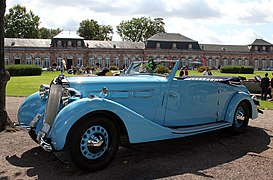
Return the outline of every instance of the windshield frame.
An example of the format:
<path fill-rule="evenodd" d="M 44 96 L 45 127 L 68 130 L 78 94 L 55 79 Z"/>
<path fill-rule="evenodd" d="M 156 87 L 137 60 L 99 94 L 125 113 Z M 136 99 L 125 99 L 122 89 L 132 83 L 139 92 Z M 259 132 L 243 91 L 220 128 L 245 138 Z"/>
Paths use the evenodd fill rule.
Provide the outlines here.
<path fill-rule="evenodd" d="M 135 61 L 131 63 L 129 67 L 125 73 L 126 76 L 146 75 L 156 76 L 165 77 L 169 77 L 172 73 L 173 75 L 174 70 L 177 71 L 177 63 L 180 61 L 178 60 L 154 60 L 154 64 L 155 62 L 157 67 L 160 64 L 164 63 L 173 64 L 170 66 L 171 68 L 169 73 L 163 73 L 165 74 L 158 73 L 148 70 L 146 71 L 148 72 L 139 72 L 139 66 L 144 65 L 148 66 L 146 65 L 150 62 L 148 61 Z M 167 67 L 166 64 L 165 67 Z M 134 70 L 138 69 L 137 70 L 137 71 Z"/>

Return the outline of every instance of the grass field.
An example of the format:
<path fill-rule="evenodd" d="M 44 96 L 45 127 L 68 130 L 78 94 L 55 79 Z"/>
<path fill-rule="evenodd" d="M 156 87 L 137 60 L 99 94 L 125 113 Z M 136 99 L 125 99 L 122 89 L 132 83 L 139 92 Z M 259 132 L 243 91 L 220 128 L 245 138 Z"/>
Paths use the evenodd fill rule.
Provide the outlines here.
<path fill-rule="evenodd" d="M 41 76 L 25 76 L 11 77 L 11 78 L 7 85 L 7 96 L 28 96 L 33 93 L 38 91 L 41 84 L 50 84 L 50 83 L 56 76 L 60 74 L 60 72 L 43 72 Z M 263 77 L 265 73 L 265 71 L 257 71 L 256 70 L 254 74 L 231 74 L 221 73 L 217 70 L 213 70 L 212 73 L 215 76 L 242 76 L 247 78 L 248 79 L 252 78 L 256 75 L 261 75 L 259 76 Z M 260 101 L 260 108 L 263 109 L 273 109 L 273 102 L 270 102 Z M 190 69 L 189 74 L 190 75 L 202 76 L 202 73 L 199 73 L 195 70 L 191 70 Z M 65 73 L 63 73 L 67 76 L 73 76 L 73 75 Z M 271 74 L 270 72 L 267 73 Z"/>

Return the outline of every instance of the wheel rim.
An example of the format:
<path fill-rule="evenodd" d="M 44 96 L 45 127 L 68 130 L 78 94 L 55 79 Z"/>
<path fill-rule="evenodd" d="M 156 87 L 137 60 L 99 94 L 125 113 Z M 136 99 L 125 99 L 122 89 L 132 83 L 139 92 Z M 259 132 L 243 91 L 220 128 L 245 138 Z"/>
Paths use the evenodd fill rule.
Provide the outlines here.
<path fill-rule="evenodd" d="M 243 108 L 244 107 L 238 107 L 236 111 L 235 118 L 235 125 L 237 128 L 241 127 L 245 119 L 245 112 Z"/>
<path fill-rule="evenodd" d="M 89 159 L 94 159 L 92 160 L 99 158 L 104 154 L 108 147 L 109 143 L 109 137 L 108 133 L 104 127 L 100 126 L 91 126 L 90 128 L 86 130 L 81 139 L 80 148 L 81 152 L 85 157 Z"/>

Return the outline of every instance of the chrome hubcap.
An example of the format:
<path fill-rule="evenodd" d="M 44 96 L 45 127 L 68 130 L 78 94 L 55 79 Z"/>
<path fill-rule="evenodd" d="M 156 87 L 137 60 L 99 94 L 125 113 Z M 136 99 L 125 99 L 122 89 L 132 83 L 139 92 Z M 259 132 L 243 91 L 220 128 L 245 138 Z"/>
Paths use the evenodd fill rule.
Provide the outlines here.
<path fill-rule="evenodd" d="M 245 115 L 244 110 L 242 107 L 240 107 L 236 110 L 236 114 L 235 119 L 236 117 L 235 121 L 235 125 L 236 127 L 240 127 L 243 123 L 245 119 Z"/>
<path fill-rule="evenodd" d="M 85 132 L 82 137 L 80 145 L 80 149 L 83 155 L 84 156 L 89 159 L 95 159 L 99 158 L 105 153 L 108 148 L 109 144 L 109 137 L 108 133 L 104 127 L 100 126 L 93 126 L 88 129 Z"/>

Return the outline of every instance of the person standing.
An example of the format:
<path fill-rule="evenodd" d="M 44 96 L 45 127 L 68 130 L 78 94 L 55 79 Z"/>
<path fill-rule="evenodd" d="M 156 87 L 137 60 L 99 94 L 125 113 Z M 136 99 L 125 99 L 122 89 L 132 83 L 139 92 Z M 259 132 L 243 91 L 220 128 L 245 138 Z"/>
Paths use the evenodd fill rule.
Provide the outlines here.
<path fill-rule="evenodd" d="M 270 83 L 268 82 L 270 82 L 268 77 L 268 73 L 265 73 L 265 75 L 261 80 L 261 86 L 262 90 L 261 95 L 261 100 L 266 100 L 267 95 L 268 93 L 269 85 Z"/>
<path fill-rule="evenodd" d="M 184 72 L 185 76 L 188 76 L 188 70 L 189 69 L 185 68 L 185 74 Z"/>
<path fill-rule="evenodd" d="M 182 67 L 180 70 L 179 76 L 181 77 L 184 76 L 184 71 Z"/>

